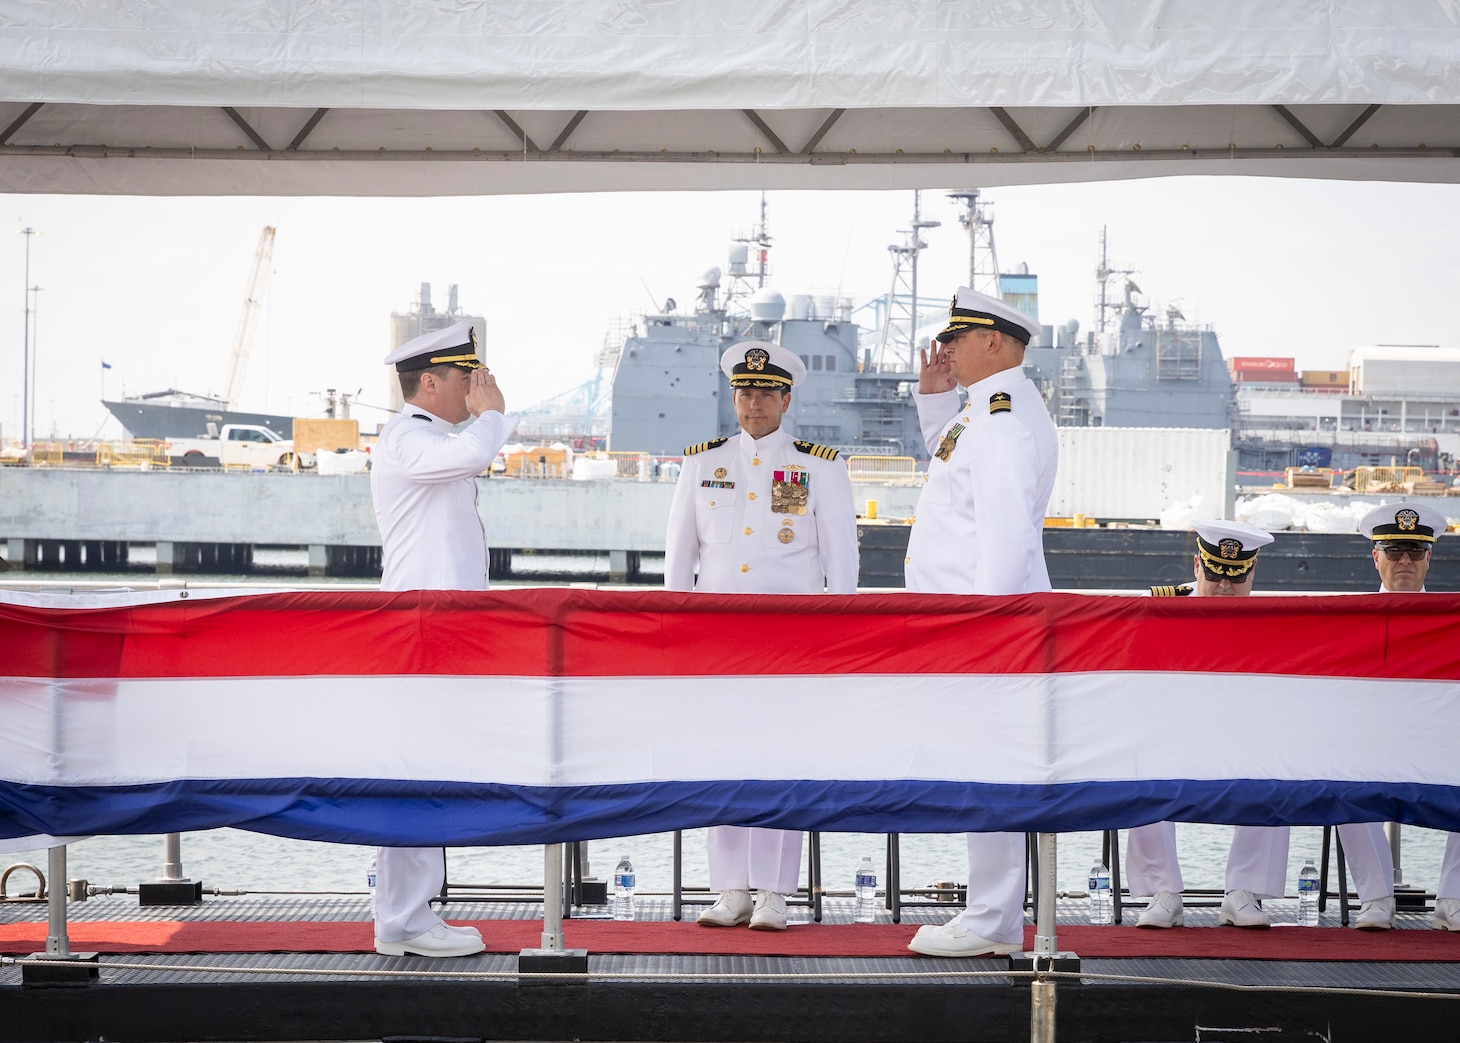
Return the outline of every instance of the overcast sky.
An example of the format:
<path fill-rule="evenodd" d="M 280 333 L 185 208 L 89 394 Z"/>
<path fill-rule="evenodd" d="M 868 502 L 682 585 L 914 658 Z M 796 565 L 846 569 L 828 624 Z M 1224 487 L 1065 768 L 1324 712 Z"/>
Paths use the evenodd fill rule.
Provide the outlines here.
<path fill-rule="evenodd" d="M 448 284 L 457 283 L 464 310 L 487 317 L 486 354 L 513 408 L 525 406 L 589 379 L 606 331 L 671 296 L 689 308 L 700 273 L 724 262 L 730 238 L 756 222 L 759 193 L 720 192 L 407 199 L 172 198 L 8 196 L 13 228 L 36 228 L 30 244 L 31 323 L 36 358 L 36 435 L 120 436 L 98 400 L 168 388 L 221 393 L 261 228 L 278 228 L 271 273 L 257 327 L 243 408 L 318 416 L 325 387 L 360 393 L 361 403 L 386 403 L 390 313 L 407 310 L 424 280 L 444 306 Z M 1300 368 L 1343 369 L 1354 346 L 1382 343 L 1460 345 L 1460 186 L 1217 177 L 991 189 L 998 254 L 1005 271 L 1024 261 L 1039 278 L 1041 321 L 1091 327 L 1100 229 L 1108 226 L 1110 260 L 1133 276 L 1158 311 L 1174 301 L 1188 319 L 1215 327 L 1226 355 L 1294 355 Z M 839 293 L 859 302 L 889 290 L 893 268 L 888 250 L 911 220 L 912 192 L 777 192 L 769 193 L 773 286 L 785 293 Z M 20 430 L 26 236 L 0 238 L 0 428 L 7 439 Z M 923 192 L 923 217 L 944 222 L 927 233 L 919 284 L 925 297 L 946 298 L 967 277 L 968 247 L 955 204 L 938 191 Z M 360 409 L 361 426 L 373 427 L 386 413 Z"/>

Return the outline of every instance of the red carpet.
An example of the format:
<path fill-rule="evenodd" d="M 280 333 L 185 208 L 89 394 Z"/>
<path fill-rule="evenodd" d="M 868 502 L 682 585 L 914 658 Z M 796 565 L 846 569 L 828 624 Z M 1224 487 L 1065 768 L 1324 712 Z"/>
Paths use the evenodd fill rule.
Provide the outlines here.
<path fill-rule="evenodd" d="M 1460 961 L 1460 933 L 1423 930 L 1364 932 L 1351 929 L 1279 927 L 1264 931 L 1227 928 L 1138 929 L 1133 927 L 1060 927 L 1059 947 L 1086 957 L 1163 957 L 1339 961 Z M 828 957 L 885 957 L 910 955 L 905 947 L 917 928 L 913 925 L 797 925 L 784 932 L 702 928 L 692 923 L 572 920 L 565 923 L 566 945 L 595 953 L 644 954 L 729 954 Z M 73 922 L 68 929 L 71 949 L 106 953 L 369 952 L 373 949 L 371 924 L 356 922 Z M 511 953 L 541 944 L 541 922 L 524 920 L 471 921 L 481 930 L 489 951 Z M 44 949 L 45 922 L 0 925 L 0 954 L 28 954 Z M 1027 927 L 1025 945 L 1033 946 L 1033 927 Z"/>

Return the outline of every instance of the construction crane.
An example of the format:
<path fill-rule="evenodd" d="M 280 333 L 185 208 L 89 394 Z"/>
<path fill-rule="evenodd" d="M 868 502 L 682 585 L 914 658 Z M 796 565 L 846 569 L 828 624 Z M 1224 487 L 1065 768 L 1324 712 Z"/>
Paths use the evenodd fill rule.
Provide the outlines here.
<path fill-rule="evenodd" d="M 264 226 L 254 256 L 243 305 L 231 354 L 228 375 L 224 385 L 223 397 L 227 409 L 234 410 L 238 408 L 246 374 L 259 310 L 269 278 L 275 233 L 274 226 Z"/>

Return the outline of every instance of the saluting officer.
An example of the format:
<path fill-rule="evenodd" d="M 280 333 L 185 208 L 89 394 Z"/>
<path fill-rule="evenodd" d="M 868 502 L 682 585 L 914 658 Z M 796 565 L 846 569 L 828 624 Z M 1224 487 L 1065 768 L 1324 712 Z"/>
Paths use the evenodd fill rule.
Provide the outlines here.
<path fill-rule="evenodd" d="M 805 364 L 780 344 L 746 340 L 730 346 L 722 355 L 721 366 L 728 378 L 741 433 L 687 447 L 670 511 L 665 556 L 665 587 L 671 590 L 722 593 L 855 594 L 859 568 L 855 513 L 848 471 L 835 449 L 796 440 L 782 426 L 794 384 L 806 376 Z M 753 929 L 786 929 L 786 895 L 796 891 L 802 845 L 802 832 L 716 825 L 708 833 L 709 884 L 720 896 L 697 920 L 702 926 L 727 927 L 748 923 Z M 775 723 L 757 736 L 757 722 L 747 722 L 746 741 L 775 741 Z"/>
<path fill-rule="evenodd" d="M 1448 528 L 1448 520 L 1441 512 L 1423 503 L 1403 502 L 1376 507 L 1360 519 L 1359 530 L 1372 541 L 1372 557 L 1381 581 L 1381 593 L 1425 592 L 1425 580 L 1438 538 Z M 1460 931 L 1460 834 L 1450 832 L 1448 836 L 1439 880 L 1436 887 L 1436 903 L 1430 926 L 1435 929 Z"/>
<path fill-rule="evenodd" d="M 476 476 L 489 467 L 516 424 L 505 416 L 505 402 L 493 376 L 477 356 L 476 338 L 469 320 L 415 338 L 388 355 L 385 362 L 396 369 L 406 407 L 383 426 L 372 453 L 371 489 L 382 540 L 383 562 L 382 590 L 485 590 L 488 585 L 488 551 L 483 523 L 477 512 Z M 382 955 L 461 956 L 483 951 L 483 942 L 476 928 L 448 926 L 429 906 L 445 880 L 444 851 L 440 848 L 381 847 L 377 852 L 375 948 Z M 456 432 L 455 427 L 470 418 L 475 421 Z"/>
<path fill-rule="evenodd" d="M 1002 301 L 960 286 L 953 301 L 948 325 L 922 355 L 917 404 L 922 432 L 931 455 L 910 536 L 905 570 L 907 591 L 970 594 L 1017 594 L 1050 590 L 1042 543 L 1043 524 L 1056 472 L 1057 437 L 1041 394 L 1021 372 L 1025 346 L 1043 328 L 1037 321 Z M 921 927 L 908 947 L 925 955 L 954 957 L 1013 952 L 1023 947 L 1024 847 L 1023 833 L 968 833 L 969 879 L 967 910 L 946 925 Z M 978 756 L 977 738 L 970 738 L 970 756 Z M 966 387 L 966 402 L 956 389 Z"/>

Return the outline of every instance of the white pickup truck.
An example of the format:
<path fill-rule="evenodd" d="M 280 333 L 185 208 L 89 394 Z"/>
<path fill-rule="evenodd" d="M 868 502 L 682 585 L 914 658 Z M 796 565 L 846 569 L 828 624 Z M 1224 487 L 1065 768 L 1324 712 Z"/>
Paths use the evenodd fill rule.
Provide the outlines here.
<path fill-rule="evenodd" d="M 253 470 L 266 470 L 274 468 L 291 468 L 294 461 L 293 443 L 265 427 L 256 425 L 224 424 L 216 437 L 168 439 L 168 455 L 175 462 L 184 466 L 242 468 Z"/>

